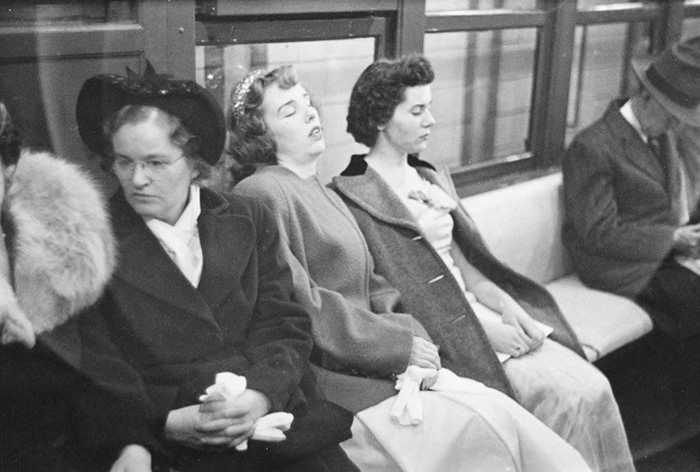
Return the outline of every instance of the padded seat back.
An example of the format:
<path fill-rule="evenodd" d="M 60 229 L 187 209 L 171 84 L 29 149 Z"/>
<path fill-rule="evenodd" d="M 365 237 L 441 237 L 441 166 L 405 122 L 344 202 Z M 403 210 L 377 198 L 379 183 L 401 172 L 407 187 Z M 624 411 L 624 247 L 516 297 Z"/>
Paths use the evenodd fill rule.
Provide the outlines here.
<path fill-rule="evenodd" d="M 474 220 L 484 239 L 495 256 L 515 270 L 543 284 L 572 273 L 571 264 L 560 237 L 563 220 L 562 180 L 560 172 L 479 194 L 462 199 L 462 203 Z"/>

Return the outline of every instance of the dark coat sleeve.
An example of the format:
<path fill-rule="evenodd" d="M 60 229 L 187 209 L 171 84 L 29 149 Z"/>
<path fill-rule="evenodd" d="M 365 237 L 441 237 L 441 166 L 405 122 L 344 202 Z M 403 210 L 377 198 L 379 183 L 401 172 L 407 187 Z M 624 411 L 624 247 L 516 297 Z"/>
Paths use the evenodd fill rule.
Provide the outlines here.
<path fill-rule="evenodd" d="M 140 444 L 155 452 L 163 452 L 161 445 L 154 432 L 162 430 L 165 418 L 158 419 L 139 373 L 123 359 L 121 354 L 110 338 L 106 323 L 101 314 L 98 305 L 81 314 L 78 322 L 82 346 L 81 361 L 82 383 L 71 392 L 71 399 L 74 409 L 74 421 L 80 447 L 87 450 L 110 450 L 115 453 L 126 444 Z"/>
<path fill-rule="evenodd" d="M 311 328 L 308 314 L 301 305 L 292 301 L 292 278 L 291 269 L 284 259 L 280 244 L 280 239 L 272 217 L 265 207 L 259 204 L 254 207 L 254 218 L 257 228 L 257 258 L 258 293 L 253 317 L 248 333 L 245 353 L 251 364 L 246 373 L 248 387 L 263 392 L 272 402 L 273 410 L 282 410 L 298 387 L 305 370 L 312 347 Z"/>

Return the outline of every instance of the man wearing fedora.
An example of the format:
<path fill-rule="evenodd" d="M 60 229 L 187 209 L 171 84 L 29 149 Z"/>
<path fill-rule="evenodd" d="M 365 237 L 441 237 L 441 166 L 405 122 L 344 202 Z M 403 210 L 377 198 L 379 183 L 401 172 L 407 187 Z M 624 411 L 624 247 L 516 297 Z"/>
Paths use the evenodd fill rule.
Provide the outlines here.
<path fill-rule="evenodd" d="M 563 239 L 582 282 L 594 288 L 634 298 L 649 310 L 658 330 L 674 342 L 683 342 L 700 333 L 700 270 L 694 272 L 700 239 L 700 226 L 697 211 L 697 164 L 679 153 L 678 132 L 700 126 L 700 36 L 674 45 L 651 59 L 633 61 L 633 66 L 642 86 L 640 92 L 630 98 L 613 101 L 602 117 L 574 138 L 563 160 L 563 176 L 566 214 L 563 229 Z"/>

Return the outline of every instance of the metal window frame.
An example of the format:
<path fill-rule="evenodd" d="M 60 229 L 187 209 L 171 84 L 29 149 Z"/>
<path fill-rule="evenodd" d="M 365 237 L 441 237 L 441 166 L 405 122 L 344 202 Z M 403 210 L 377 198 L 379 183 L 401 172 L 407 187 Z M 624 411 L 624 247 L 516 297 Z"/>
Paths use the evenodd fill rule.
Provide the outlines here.
<path fill-rule="evenodd" d="M 291 0 L 284 2 L 272 0 L 202 0 L 197 3 L 195 16 L 198 28 L 196 45 L 265 43 L 269 42 L 346 39 L 361 37 L 375 37 L 375 57 L 393 56 L 413 51 L 421 51 L 423 46 L 424 12 L 425 0 L 362 0 L 347 2 L 320 0 Z"/>
<path fill-rule="evenodd" d="M 375 56 L 380 56 L 386 54 L 387 42 L 387 36 L 390 20 L 380 16 L 370 16 L 354 18 L 350 21 L 346 18 L 265 18 L 255 17 L 245 18 L 241 17 L 209 18 L 198 16 L 197 22 L 199 27 L 195 42 L 198 46 L 285 42 L 300 41 L 348 39 L 364 37 L 375 37 Z"/>

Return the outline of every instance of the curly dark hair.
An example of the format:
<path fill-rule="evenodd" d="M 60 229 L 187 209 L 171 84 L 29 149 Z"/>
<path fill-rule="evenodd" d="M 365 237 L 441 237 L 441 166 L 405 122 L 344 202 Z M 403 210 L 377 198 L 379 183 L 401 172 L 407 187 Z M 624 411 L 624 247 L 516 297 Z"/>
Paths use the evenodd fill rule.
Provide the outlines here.
<path fill-rule="evenodd" d="M 430 84 L 434 79 L 434 73 L 430 62 L 424 57 L 420 55 L 409 55 L 396 59 L 379 59 L 365 69 L 360 76 L 354 86 L 351 94 L 347 118 L 347 132 L 351 134 L 356 141 L 369 147 L 374 146 L 379 132 L 378 127 L 386 124 L 391 118 L 395 109 L 405 98 L 405 88 Z"/>
<path fill-rule="evenodd" d="M 277 148 L 273 138 L 267 132 L 267 127 L 264 120 L 262 107 L 265 89 L 274 83 L 284 90 L 290 89 L 298 83 L 298 77 L 293 65 L 283 65 L 261 74 L 253 80 L 248 89 L 241 96 L 236 94 L 238 87 L 233 88 L 227 108 L 227 124 L 229 131 L 229 139 L 226 154 L 233 160 L 230 172 L 235 183 L 252 174 L 260 166 L 277 164 L 276 152 Z"/>
<path fill-rule="evenodd" d="M 0 155 L 3 166 L 10 166 L 16 164 L 19 158 L 21 150 L 21 140 L 18 132 L 13 123 L 11 116 L 3 102 L 0 102 Z"/>

